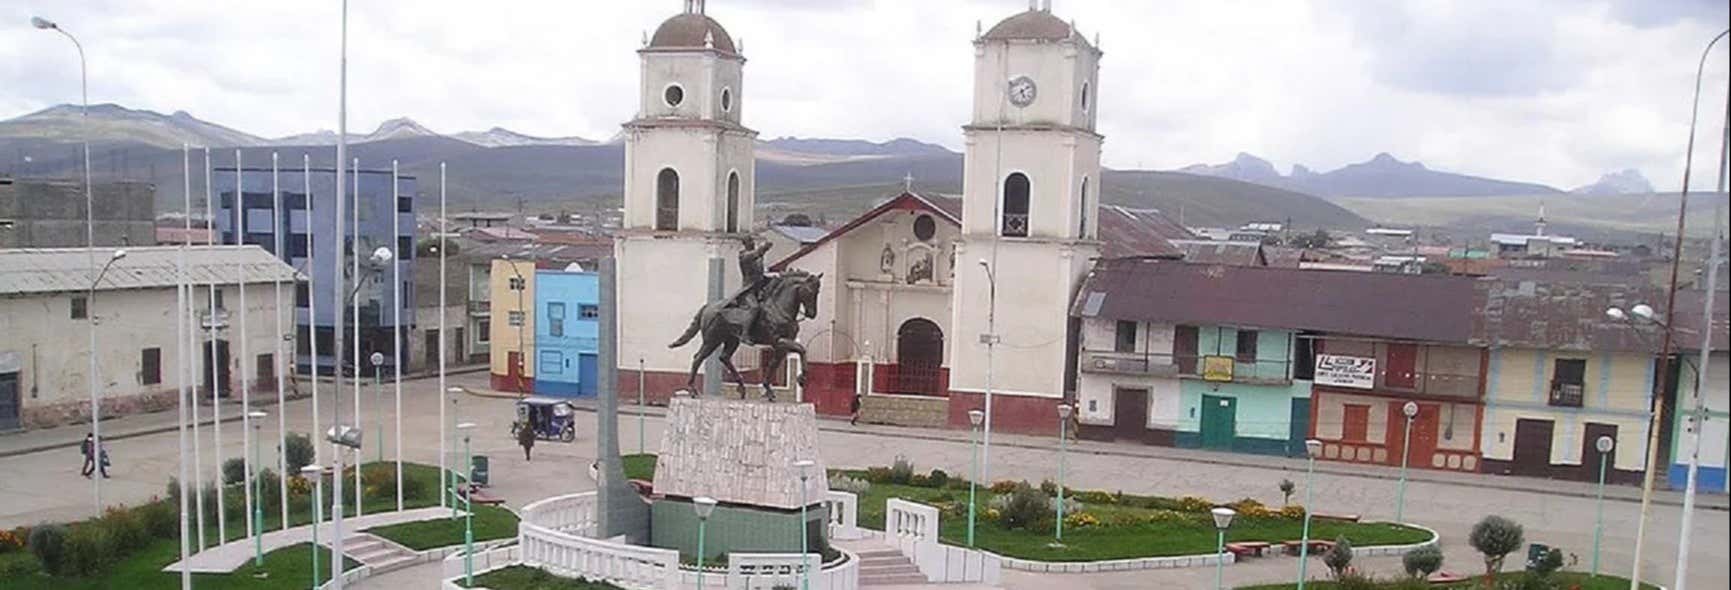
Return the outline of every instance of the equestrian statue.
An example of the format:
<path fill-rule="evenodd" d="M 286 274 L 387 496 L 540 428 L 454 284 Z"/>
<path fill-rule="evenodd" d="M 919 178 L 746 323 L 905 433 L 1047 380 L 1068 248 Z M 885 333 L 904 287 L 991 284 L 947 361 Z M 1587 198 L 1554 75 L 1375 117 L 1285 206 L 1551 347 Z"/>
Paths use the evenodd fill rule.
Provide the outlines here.
<path fill-rule="evenodd" d="M 772 354 L 761 369 L 764 399 L 775 401 L 770 378 L 781 366 L 789 352 L 799 355 L 802 367 L 796 381 L 805 385 L 804 361 L 806 350 L 798 341 L 799 320 L 816 318 L 822 275 L 795 269 L 772 275 L 766 274 L 763 258 L 771 245 L 767 242 L 759 243 L 746 236 L 738 262 L 744 285 L 728 298 L 706 304 L 699 309 L 683 334 L 668 347 L 679 348 L 701 333 L 701 346 L 694 355 L 686 387 L 695 392 L 697 374 L 703 362 L 719 351 L 719 360 L 738 386 L 741 399 L 745 397 L 747 387 L 742 376 L 732 362 L 732 356 L 740 345 L 770 347 Z"/>

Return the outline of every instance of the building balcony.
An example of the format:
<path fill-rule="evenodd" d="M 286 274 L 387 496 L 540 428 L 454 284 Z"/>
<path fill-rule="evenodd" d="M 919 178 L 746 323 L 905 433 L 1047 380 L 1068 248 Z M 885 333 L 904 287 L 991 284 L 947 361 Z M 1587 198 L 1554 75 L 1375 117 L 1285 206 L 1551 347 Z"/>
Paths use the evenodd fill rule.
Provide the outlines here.
<path fill-rule="evenodd" d="M 1583 385 L 1552 381 L 1549 393 L 1548 402 L 1549 406 L 1579 408 L 1583 406 Z"/>
<path fill-rule="evenodd" d="M 1095 350 L 1085 350 L 1082 354 L 1081 370 L 1086 372 L 1131 375 L 1144 375 L 1160 377 L 1173 377 L 1179 375 L 1180 367 L 1172 355 L 1155 355 Z"/>
<path fill-rule="evenodd" d="M 486 316 L 490 315 L 490 301 L 484 300 L 472 300 L 467 303 L 467 313 L 473 316 Z"/>

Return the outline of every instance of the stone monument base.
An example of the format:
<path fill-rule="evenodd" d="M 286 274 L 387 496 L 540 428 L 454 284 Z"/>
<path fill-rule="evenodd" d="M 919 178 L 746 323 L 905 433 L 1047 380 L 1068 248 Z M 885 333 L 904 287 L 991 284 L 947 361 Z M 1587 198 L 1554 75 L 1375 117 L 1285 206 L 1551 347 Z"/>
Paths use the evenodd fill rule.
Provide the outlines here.
<path fill-rule="evenodd" d="M 736 505 L 717 505 L 706 526 L 704 547 L 706 563 L 718 556 L 736 552 L 755 553 L 799 553 L 801 549 L 800 531 L 804 529 L 806 548 L 813 553 L 822 553 L 827 544 L 825 523 L 827 516 L 824 504 L 818 503 L 807 508 L 805 523 L 801 528 L 799 511 Z M 654 501 L 651 510 L 651 546 L 677 550 L 688 558 L 694 558 L 697 552 L 699 523 L 691 501 L 685 498 L 662 498 Z M 726 563 L 723 559 L 712 563 Z"/>

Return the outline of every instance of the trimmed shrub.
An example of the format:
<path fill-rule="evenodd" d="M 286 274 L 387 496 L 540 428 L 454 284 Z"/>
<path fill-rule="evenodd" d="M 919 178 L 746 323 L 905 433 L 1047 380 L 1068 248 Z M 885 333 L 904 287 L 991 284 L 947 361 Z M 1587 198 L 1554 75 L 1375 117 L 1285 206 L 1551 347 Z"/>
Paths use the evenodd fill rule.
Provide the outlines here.
<path fill-rule="evenodd" d="M 913 474 L 908 484 L 915 487 L 927 488 L 934 487 L 926 474 Z"/>
<path fill-rule="evenodd" d="M 136 510 L 148 534 L 154 538 L 173 539 L 178 538 L 179 530 L 179 516 L 178 505 L 167 501 L 157 501 L 139 506 Z"/>
<path fill-rule="evenodd" d="M 224 461 L 221 468 L 222 483 L 226 485 L 231 485 L 238 484 L 244 481 L 246 477 L 246 464 L 244 459 L 236 457 Z"/>
<path fill-rule="evenodd" d="M 1064 519 L 1066 527 L 1077 528 L 1083 528 L 1098 527 L 1101 523 L 1099 519 L 1091 513 L 1083 512 L 1068 513 Z"/>
<path fill-rule="evenodd" d="M 27 546 L 32 554 L 37 558 L 44 570 L 52 574 L 57 574 L 63 571 L 65 563 L 66 544 L 68 531 L 64 525 L 54 524 L 47 524 L 33 528 L 27 538 Z"/>
<path fill-rule="evenodd" d="M 995 494 L 1006 494 L 1015 490 L 1019 484 L 1025 485 L 1025 482 L 1019 482 L 1012 480 L 1000 480 L 990 485 L 989 490 Z"/>
<path fill-rule="evenodd" d="M 309 436 L 301 433 L 289 433 L 286 438 L 286 444 L 284 450 L 284 457 L 287 473 L 292 474 L 299 474 L 304 467 L 311 464 L 315 455 L 315 448 Z"/>
<path fill-rule="evenodd" d="M 1250 518 L 1265 518 L 1276 514 L 1259 501 L 1249 498 L 1245 498 L 1227 505 L 1227 506 L 1232 509 L 1240 516 Z"/>
<path fill-rule="evenodd" d="M 1038 528 L 1051 520 L 1053 514 L 1049 497 L 1026 482 L 1020 482 L 1014 490 L 1009 494 L 1002 513 L 1002 521 L 1006 528 L 1017 529 Z"/>
<path fill-rule="evenodd" d="M 1417 578 L 1427 577 L 1440 569 L 1444 560 L 1443 554 L 1438 546 L 1433 543 L 1418 548 L 1408 552 L 1402 558 L 1403 567 L 1408 575 Z"/>
<path fill-rule="evenodd" d="M 890 468 L 890 483 L 906 485 L 912 482 L 914 475 L 914 468 L 912 463 L 905 456 L 897 456 L 892 464 Z"/>
<path fill-rule="evenodd" d="M 1207 512 L 1211 511 L 1215 504 L 1204 498 L 1193 496 L 1184 496 L 1177 501 L 1176 509 L 1185 512 Z"/>
<path fill-rule="evenodd" d="M 88 576 L 98 573 L 113 563 L 117 558 L 119 553 L 116 540 L 109 527 L 94 523 L 77 526 L 72 528 L 66 539 L 64 561 L 60 575 Z"/>
<path fill-rule="evenodd" d="M 105 529 L 108 541 L 112 543 L 111 550 L 118 552 L 129 552 L 142 548 L 150 542 L 151 536 L 137 510 L 122 505 L 107 509 L 101 518 L 94 522 L 82 524 L 75 529 L 97 528 Z"/>
<path fill-rule="evenodd" d="M 1038 489 L 1044 494 L 1048 496 L 1056 496 L 1058 492 L 1057 484 L 1048 478 L 1041 481 Z"/>
<path fill-rule="evenodd" d="M 255 483 L 257 496 L 255 500 L 262 504 L 262 509 L 268 513 L 277 511 L 281 506 L 280 480 L 276 473 L 269 469 L 264 469 L 255 474 Z"/>
<path fill-rule="evenodd" d="M 1534 575 L 1541 577 L 1547 577 L 1562 568 L 1564 561 L 1562 553 L 1559 549 L 1552 548 L 1541 557 L 1532 565 L 1531 570 Z"/>
<path fill-rule="evenodd" d="M 1113 494 L 1097 490 L 1088 490 L 1074 493 L 1073 497 L 1087 504 L 1104 505 L 1109 505 L 1118 503 L 1120 497 Z"/>
<path fill-rule="evenodd" d="M 22 527 L 12 530 L 0 530 L 0 553 L 12 552 L 23 548 L 29 533 L 29 529 Z"/>
<path fill-rule="evenodd" d="M 951 477 L 944 471 L 940 469 L 933 469 L 927 478 L 930 487 L 937 488 L 941 488 L 946 487 Z"/>
<path fill-rule="evenodd" d="M 865 479 L 871 483 L 891 483 L 891 470 L 887 467 L 871 467 L 866 470 Z"/>
<path fill-rule="evenodd" d="M 1304 518 L 1306 512 L 1303 506 L 1297 505 L 1285 505 L 1275 514 L 1281 518 L 1298 520 Z"/>
<path fill-rule="evenodd" d="M 1323 555 L 1323 561 L 1337 580 L 1341 579 L 1346 573 L 1351 564 L 1353 557 L 1353 549 L 1349 540 L 1344 537 L 1338 537 L 1333 547 Z"/>
<path fill-rule="evenodd" d="M 836 474 L 829 479 L 829 487 L 833 490 L 848 492 L 858 495 L 864 495 L 870 488 L 872 483 L 860 478 L 855 478 L 842 474 Z"/>
<path fill-rule="evenodd" d="M 1296 487 L 1294 482 L 1289 479 L 1283 479 L 1278 483 L 1278 488 L 1283 496 L 1283 506 L 1290 505 L 1290 501 L 1292 496 L 1295 492 Z"/>
<path fill-rule="evenodd" d="M 1520 524 L 1499 515 L 1488 515 L 1474 525 L 1469 534 L 1469 544 L 1484 556 L 1487 577 L 1493 580 L 1501 570 L 1507 554 L 1517 550 L 1524 544 L 1524 529 Z"/>
<path fill-rule="evenodd" d="M 34 575 L 42 570 L 41 564 L 36 557 L 24 552 L 8 552 L 0 555 L 0 580 L 7 579 L 15 579 Z"/>

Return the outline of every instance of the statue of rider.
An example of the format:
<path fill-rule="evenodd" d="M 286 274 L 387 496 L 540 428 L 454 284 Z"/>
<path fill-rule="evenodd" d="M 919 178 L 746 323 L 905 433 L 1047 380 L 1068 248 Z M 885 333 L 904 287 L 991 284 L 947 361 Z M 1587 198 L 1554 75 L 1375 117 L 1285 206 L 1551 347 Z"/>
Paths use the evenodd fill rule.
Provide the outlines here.
<path fill-rule="evenodd" d="M 756 308 L 758 293 L 769 278 L 766 273 L 764 258 L 772 244 L 767 241 L 759 243 L 749 236 L 741 238 L 745 249 L 739 254 L 738 263 L 743 283 L 740 291 L 730 303 L 735 306 Z"/>

